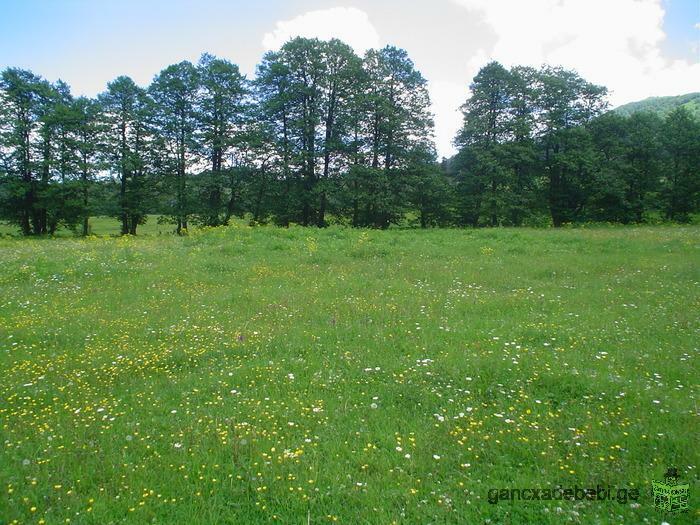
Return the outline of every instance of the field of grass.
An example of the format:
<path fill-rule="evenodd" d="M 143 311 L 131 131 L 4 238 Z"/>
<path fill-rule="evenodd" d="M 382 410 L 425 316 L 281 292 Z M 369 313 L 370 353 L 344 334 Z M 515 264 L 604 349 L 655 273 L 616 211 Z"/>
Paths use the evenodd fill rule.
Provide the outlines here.
<path fill-rule="evenodd" d="M 573 523 L 698 523 L 698 426 L 697 410 L 700 285 L 700 227 L 630 227 L 551 230 L 508 229 L 367 231 L 346 229 L 252 228 L 236 225 L 177 237 L 169 235 L 120 238 L 0 239 L 0 523 L 167 524 L 348 523 L 352 524 Z M 491 488 L 611 487 L 611 501 L 488 501 Z M 669 517 L 653 507 L 650 482 L 662 479 L 667 467 L 678 467 L 682 482 L 691 483 L 690 512 Z"/>
<path fill-rule="evenodd" d="M 97 236 L 116 236 L 120 235 L 120 222 L 113 217 L 99 216 L 89 218 L 90 233 Z M 159 215 L 149 215 L 146 223 L 138 226 L 137 231 L 137 235 L 142 236 L 165 235 L 174 233 L 175 229 L 175 224 L 162 223 L 158 223 Z M 20 230 L 16 225 L 0 222 L 0 236 L 20 236 Z M 76 237 L 82 230 L 82 224 L 79 225 L 77 233 L 65 228 L 59 228 L 55 235 L 57 237 Z"/>

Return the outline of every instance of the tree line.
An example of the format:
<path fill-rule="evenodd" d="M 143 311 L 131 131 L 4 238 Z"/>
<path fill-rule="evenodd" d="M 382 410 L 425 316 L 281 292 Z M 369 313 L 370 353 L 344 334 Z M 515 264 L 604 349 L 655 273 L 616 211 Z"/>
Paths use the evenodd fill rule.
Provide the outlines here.
<path fill-rule="evenodd" d="M 687 221 L 698 209 L 700 202 L 700 124 L 687 109 L 679 107 L 664 118 L 649 112 L 634 113 L 629 118 L 607 110 L 606 89 L 588 82 L 572 71 L 550 66 L 535 69 L 528 67 L 504 68 L 500 63 L 492 62 L 480 70 L 470 87 L 472 94 L 463 107 L 464 124 L 456 139 L 459 152 L 447 167 L 455 182 L 460 222 L 473 225 L 520 225 L 543 217 L 555 226 L 580 221 L 641 222 L 651 214 L 675 221 Z"/>
<path fill-rule="evenodd" d="M 648 113 L 622 117 L 606 111 L 605 89 L 587 82 L 571 71 L 553 67 L 507 69 L 495 62 L 483 67 L 470 86 L 471 94 L 463 106 L 464 124 L 454 142 L 459 152 L 451 159 L 436 160 L 427 83 L 404 50 L 390 46 L 358 56 L 342 41 L 297 38 L 264 55 L 253 80 L 246 79 L 235 64 L 205 53 L 196 64 L 185 61 L 164 68 L 145 89 L 126 76 L 117 77 L 96 98 L 74 97 L 63 81 L 51 83 L 30 71 L 7 67 L 0 76 L 0 218 L 17 226 L 24 235 L 52 234 L 61 226 L 88 235 L 90 216 L 110 215 L 120 222 L 122 234 L 133 234 L 153 214 L 173 224 L 176 231 L 184 234 L 191 223 L 209 226 L 225 225 L 234 217 L 245 217 L 253 223 L 297 224 L 322 227 L 333 221 L 359 227 L 386 228 L 393 224 L 497 226 L 591 221 L 642 222 L 652 214 L 683 222 L 699 209 L 700 124 L 686 111 L 678 109 L 663 119 Z"/>

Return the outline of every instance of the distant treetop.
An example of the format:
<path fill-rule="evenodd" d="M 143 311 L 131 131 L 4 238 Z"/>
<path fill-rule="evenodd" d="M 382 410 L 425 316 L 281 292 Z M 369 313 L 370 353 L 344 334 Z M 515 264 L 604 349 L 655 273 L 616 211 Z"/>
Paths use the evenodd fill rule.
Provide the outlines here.
<path fill-rule="evenodd" d="M 625 104 L 614 109 L 614 111 L 623 116 L 629 116 L 634 113 L 641 112 L 649 112 L 658 114 L 660 116 L 664 117 L 670 113 L 676 108 L 682 106 L 688 109 L 691 114 L 698 120 L 700 120 L 700 92 L 696 92 L 677 96 L 655 97 L 651 97 L 643 100 Z"/>

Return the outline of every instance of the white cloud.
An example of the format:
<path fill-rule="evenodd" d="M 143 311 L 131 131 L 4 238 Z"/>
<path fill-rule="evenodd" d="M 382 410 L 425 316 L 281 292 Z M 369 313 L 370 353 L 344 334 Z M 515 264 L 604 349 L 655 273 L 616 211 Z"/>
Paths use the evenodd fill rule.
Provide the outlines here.
<path fill-rule="evenodd" d="M 665 13 L 660 0 L 529 0 L 525 2 L 502 0 L 452 0 L 470 11 L 480 15 L 496 36 L 495 44 L 490 48 L 483 49 L 479 60 L 473 60 L 468 64 L 471 77 L 489 60 L 498 60 L 508 66 L 518 64 L 538 66 L 544 63 L 556 64 L 577 70 L 585 79 L 609 87 L 612 106 L 652 96 L 680 94 L 697 90 L 700 85 L 700 63 L 693 63 L 683 60 L 671 60 L 663 56 L 660 46 L 664 40 L 663 21 Z"/>
<path fill-rule="evenodd" d="M 435 139 L 437 152 L 439 157 L 449 157 L 455 154 L 456 150 L 452 143 L 462 124 L 463 115 L 459 108 L 466 100 L 469 94 L 468 87 L 472 79 L 481 67 L 488 62 L 488 55 L 481 49 L 465 63 L 466 75 L 460 74 L 464 82 L 440 80 L 442 81 L 429 81 L 429 88 L 435 124 Z"/>
<path fill-rule="evenodd" d="M 336 7 L 328 9 L 307 12 L 290 20 L 276 22 L 275 30 L 265 34 L 262 43 L 265 50 L 273 50 L 278 49 L 288 40 L 298 36 L 326 40 L 337 38 L 351 46 L 358 54 L 363 55 L 367 49 L 380 47 L 380 37 L 365 12 L 356 8 Z"/>
<path fill-rule="evenodd" d="M 428 86 L 434 115 L 435 127 L 435 139 L 438 155 L 449 157 L 454 153 L 453 140 L 462 123 L 462 114 L 459 108 L 466 99 L 465 85 L 456 82 L 442 81 L 429 81 Z"/>

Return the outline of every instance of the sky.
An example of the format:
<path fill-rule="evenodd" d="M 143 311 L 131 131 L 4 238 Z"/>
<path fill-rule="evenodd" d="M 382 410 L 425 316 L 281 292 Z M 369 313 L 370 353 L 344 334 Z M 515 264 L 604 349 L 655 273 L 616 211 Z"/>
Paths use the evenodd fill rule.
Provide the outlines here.
<path fill-rule="evenodd" d="M 586 80 L 607 86 L 612 107 L 644 98 L 700 91 L 700 0 L 257 0 L 0 0 L 0 70 L 10 66 L 30 69 L 51 81 L 62 79 L 70 85 L 74 94 L 92 96 L 104 90 L 107 82 L 124 73 L 145 87 L 164 66 L 184 60 L 195 61 L 205 51 L 234 61 L 250 79 L 263 53 L 296 36 L 343 39 L 359 53 L 389 44 L 404 48 L 428 82 L 435 117 L 437 154 L 448 157 L 455 151 L 451 142 L 461 122 L 460 105 L 467 99 L 470 80 L 489 60 L 497 60 L 507 66 L 553 64 L 577 70 Z"/>

